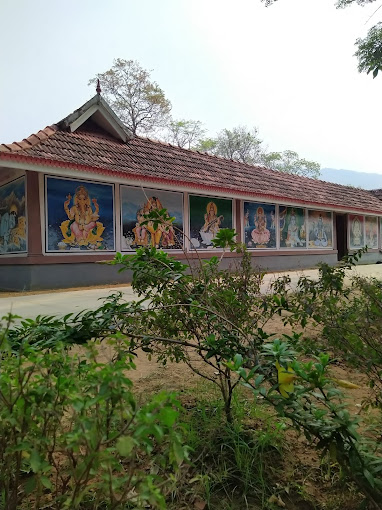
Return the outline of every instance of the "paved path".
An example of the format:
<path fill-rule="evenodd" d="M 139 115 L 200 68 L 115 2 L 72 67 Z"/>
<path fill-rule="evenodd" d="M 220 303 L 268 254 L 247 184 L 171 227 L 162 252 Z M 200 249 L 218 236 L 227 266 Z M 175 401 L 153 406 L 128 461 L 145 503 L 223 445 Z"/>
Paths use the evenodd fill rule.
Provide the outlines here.
<path fill-rule="evenodd" d="M 87 309 L 94 309 L 102 305 L 102 298 L 119 291 L 123 293 L 125 299 L 130 301 L 136 298 L 130 286 L 116 286 L 111 288 L 98 288 L 82 290 L 76 290 L 57 292 L 33 294 L 0 298 L 0 317 L 10 312 L 25 318 L 33 318 L 39 315 L 65 315 L 72 312 L 78 312 Z"/>
<path fill-rule="evenodd" d="M 0 317 L 10 312 L 25 318 L 33 318 L 39 315 L 62 315 L 87 309 L 95 309 L 101 305 L 100 299 L 114 292 L 122 291 L 124 299 L 131 301 L 137 297 L 129 286 L 116 286 L 111 288 L 99 288 L 80 290 L 33 294 L 20 296 L 2 297 L 0 292 Z M 265 276 L 263 287 L 264 292 L 269 291 L 270 283 L 279 276 L 288 274 L 292 279 L 291 287 L 295 287 L 300 276 L 303 274 L 312 278 L 317 278 L 318 274 L 318 270 L 290 271 L 282 273 L 269 274 Z M 362 265 L 355 268 L 351 272 L 367 277 L 375 277 L 382 280 L 382 264 L 374 264 L 370 265 Z"/>

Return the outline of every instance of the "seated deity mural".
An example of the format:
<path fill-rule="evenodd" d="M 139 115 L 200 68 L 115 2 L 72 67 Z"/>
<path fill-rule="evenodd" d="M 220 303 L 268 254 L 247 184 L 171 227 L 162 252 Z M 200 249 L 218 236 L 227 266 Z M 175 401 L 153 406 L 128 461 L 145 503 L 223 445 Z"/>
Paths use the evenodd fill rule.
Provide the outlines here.
<path fill-rule="evenodd" d="M 202 243 L 206 246 L 212 245 L 212 241 L 220 229 L 220 225 L 223 220 L 223 215 L 217 216 L 217 207 L 215 203 L 211 201 L 207 204 L 206 211 L 204 215 L 204 224 L 200 230 L 200 235 L 202 239 Z"/>
<path fill-rule="evenodd" d="M 255 214 L 254 219 L 254 223 L 255 227 L 250 234 L 254 244 L 258 247 L 266 247 L 270 240 L 270 232 L 267 228 L 267 220 L 264 211 L 263 207 L 258 207 Z"/>
<path fill-rule="evenodd" d="M 91 199 L 85 186 L 81 185 L 76 188 L 73 200 L 73 205 L 69 207 L 73 197 L 69 194 L 66 198 L 68 199 L 64 202 L 64 209 L 68 219 L 62 222 L 60 227 L 63 237 L 62 242 L 74 246 L 88 246 L 94 248 L 100 247 L 103 240 L 101 236 L 105 228 L 99 220 L 99 206 L 96 198 Z"/>

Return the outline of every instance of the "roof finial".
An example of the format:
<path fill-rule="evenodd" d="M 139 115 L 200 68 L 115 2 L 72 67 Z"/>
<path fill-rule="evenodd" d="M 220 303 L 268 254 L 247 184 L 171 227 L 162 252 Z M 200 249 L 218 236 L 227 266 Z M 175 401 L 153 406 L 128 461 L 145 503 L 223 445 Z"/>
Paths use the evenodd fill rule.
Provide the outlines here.
<path fill-rule="evenodd" d="M 101 94 L 101 90 L 100 83 L 99 79 L 97 79 L 97 82 L 96 91 L 99 96 Z"/>

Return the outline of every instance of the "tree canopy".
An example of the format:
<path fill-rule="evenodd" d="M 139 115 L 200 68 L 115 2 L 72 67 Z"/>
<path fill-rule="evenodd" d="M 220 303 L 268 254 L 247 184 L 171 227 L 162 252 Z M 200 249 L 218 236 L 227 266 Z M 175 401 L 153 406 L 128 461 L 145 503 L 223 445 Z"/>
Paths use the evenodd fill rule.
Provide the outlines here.
<path fill-rule="evenodd" d="M 164 136 L 167 142 L 168 142 L 179 147 L 190 149 L 195 147 L 199 140 L 204 136 L 205 132 L 200 121 L 187 120 L 184 119 L 180 120 L 172 120 L 168 123 L 167 127 L 167 131 Z"/>
<path fill-rule="evenodd" d="M 382 71 L 382 23 L 380 22 L 369 30 L 367 36 L 363 39 L 357 39 L 356 44 L 358 48 L 355 54 L 358 59 L 358 68 L 359 72 L 366 72 L 368 75 L 371 71 L 374 79 L 377 76 L 379 71 Z"/>
<path fill-rule="evenodd" d="M 335 4 L 337 8 L 341 8 L 346 7 L 351 4 L 356 3 L 361 6 L 367 5 L 367 4 L 375 2 L 377 0 L 337 0 Z M 266 6 L 269 6 L 273 4 L 279 0 L 261 0 L 261 2 L 265 3 Z"/>
<path fill-rule="evenodd" d="M 152 132 L 157 128 L 166 125 L 168 121 L 168 117 L 171 110 L 171 104 L 158 84 L 150 79 L 150 72 L 142 68 L 138 62 L 133 60 L 115 59 L 112 68 L 102 73 L 96 75 L 96 77 L 90 80 L 88 84 L 95 84 L 99 78 L 103 94 L 113 109 L 133 134 L 148 134 Z"/>
<path fill-rule="evenodd" d="M 95 84 L 99 78 L 103 95 L 119 117 L 134 135 L 154 135 L 176 146 L 202 152 L 247 164 L 256 165 L 264 165 L 275 170 L 317 178 L 320 174 L 320 164 L 303 159 L 294 151 L 275 152 L 267 153 L 259 136 L 259 131 L 257 127 L 238 126 L 230 129 L 224 128 L 214 137 L 205 137 L 206 131 L 200 121 L 182 119 L 178 120 L 172 118 L 170 114 L 171 104 L 158 84 L 150 79 L 150 71 L 143 69 L 139 63 L 133 60 L 115 59 L 110 69 L 90 80 L 88 84 Z"/>
<path fill-rule="evenodd" d="M 259 133 L 256 127 L 249 129 L 245 126 L 240 126 L 230 129 L 224 129 L 219 132 L 216 138 L 209 138 L 201 139 L 195 148 L 200 151 L 247 164 L 258 165 L 263 165 L 274 170 L 297 175 L 313 178 L 319 178 L 320 174 L 320 164 L 300 157 L 297 152 L 290 150 L 286 150 L 282 152 L 267 152 L 262 145 L 262 141 L 259 137 Z"/>
<path fill-rule="evenodd" d="M 320 164 L 316 162 L 307 160 L 303 158 L 300 158 L 297 152 L 289 150 L 286 150 L 282 152 L 271 152 L 267 154 L 264 154 L 264 162 L 267 167 L 272 169 L 291 174 L 314 178 L 319 178 L 320 174 Z"/>
<path fill-rule="evenodd" d="M 368 75 L 371 71 L 374 79 L 377 76 L 379 71 L 382 71 L 382 23 L 378 23 L 370 29 L 367 35 L 364 39 L 358 38 L 355 43 L 357 50 L 355 55 L 358 59 L 358 68 L 359 72 L 366 72 Z M 344 8 L 352 4 L 356 4 L 362 6 L 375 2 L 377 0 L 337 0 L 335 4 L 337 8 Z M 261 0 L 268 7 L 279 0 Z"/>
<path fill-rule="evenodd" d="M 262 148 L 262 140 L 259 139 L 257 128 L 248 129 L 246 126 L 239 126 L 231 129 L 223 129 L 218 133 L 216 138 L 209 138 L 205 140 L 201 140 L 197 149 L 201 151 L 236 161 L 249 164 L 261 164 L 263 151 Z"/>

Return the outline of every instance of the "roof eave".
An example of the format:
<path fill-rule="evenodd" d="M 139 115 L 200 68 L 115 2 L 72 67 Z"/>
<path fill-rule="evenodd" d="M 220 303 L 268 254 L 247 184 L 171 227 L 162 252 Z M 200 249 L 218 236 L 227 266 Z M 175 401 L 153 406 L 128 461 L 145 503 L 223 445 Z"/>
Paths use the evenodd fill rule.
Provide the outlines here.
<path fill-rule="evenodd" d="M 68 168 L 85 172 L 118 177 L 124 180 L 135 179 L 149 183 L 155 183 L 177 185 L 184 188 L 204 190 L 210 192 L 220 192 L 237 195 L 243 200 L 247 197 L 254 199 L 261 199 L 262 198 L 280 203 L 299 205 L 305 207 L 319 207 L 342 213 L 373 215 L 382 215 L 382 208 L 379 210 L 357 206 L 350 206 L 335 204 L 327 202 L 305 200 L 300 198 L 293 198 L 273 193 L 256 192 L 215 185 L 211 185 L 184 180 L 171 179 L 160 177 L 138 174 L 131 172 L 119 171 L 82 164 L 52 160 L 44 158 L 7 152 L 9 153 L 0 153 L 0 168 L 1 166 L 1 160 L 8 161 L 15 161 L 28 163 L 26 168 L 42 172 L 46 171 L 46 167 Z"/>

